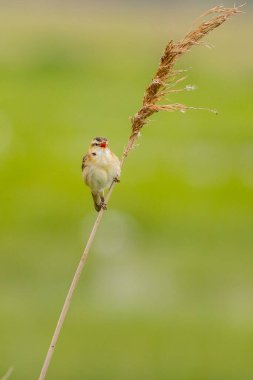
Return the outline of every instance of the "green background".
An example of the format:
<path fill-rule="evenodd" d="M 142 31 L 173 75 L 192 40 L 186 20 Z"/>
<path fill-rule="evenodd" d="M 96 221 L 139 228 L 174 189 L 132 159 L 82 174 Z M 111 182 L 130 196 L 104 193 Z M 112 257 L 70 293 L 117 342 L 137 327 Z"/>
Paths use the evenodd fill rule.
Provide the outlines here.
<path fill-rule="evenodd" d="M 48 373 L 48 380 L 127 380 L 248 380 L 253 378 L 252 356 L 253 352 L 253 152 L 252 70 L 253 56 L 250 41 L 253 32 L 251 8 L 245 6 L 246 14 L 238 15 L 207 37 L 206 41 L 215 45 L 215 49 L 196 47 L 178 63 L 179 68 L 190 69 L 185 84 L 197 85 L 197 91 L 171 95 L 165 102 L 183 102 L 191 106 L 202 106 L 218 109 L 219 116 L 203 111 L 194 111 L 156 114 L 143 130 L 139 145 L 129 156 L 124 167 L 120 183 L 115 189 L 73 300 Z M 80 170 L 82 157 L 94 135 L 107 136 L 114 152 L 120 156 L 130 132 L 129 117 L 138 110 L 145 89 L 153 75 L 164 47 L 169 39 L 178 39 L 188 32 L 193 20 L 215 3 L 201 4 L 193 8 L 193 1 L 182 4 L 180 8 L 139 4 L 60 4 L 39 6 L 34 3 L 1 5 L 0 20 L 1 45 L 0 52 L 0 139 L 1 212 L 0 217 L 0 377 L 10 366 L 14 366 L 13 380 L 37 379 L 66 293 L 96 215 L 88 188 L 83 185 Z"/>

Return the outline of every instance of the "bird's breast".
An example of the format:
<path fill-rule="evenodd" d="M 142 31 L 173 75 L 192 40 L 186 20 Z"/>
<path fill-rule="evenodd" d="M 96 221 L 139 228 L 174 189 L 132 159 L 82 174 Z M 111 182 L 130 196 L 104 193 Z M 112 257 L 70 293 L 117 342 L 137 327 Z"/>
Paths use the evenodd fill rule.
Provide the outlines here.
<path fill-rule="evenodd" d="M 97 154 L 92 156 L 92 160 L 88 164 L 84 171 L 84 178 L 86 183 L 91 189 L 98 190 L 102 190 L 109 187 L 115 177 L 119 176 L 120 172 L 120 164 L 118 158 L 108 149 L 98 149 L 93 153 Z"/>
<path fill-rule="evenodd" d="M 109 165 L 112 160 L 112 157 L 111 152 L 107 149 L 102 149 L 104 150 L 99 149 L 97 152 L 97 156 L 96 157 L 97 163 L 103 166 Z"/>

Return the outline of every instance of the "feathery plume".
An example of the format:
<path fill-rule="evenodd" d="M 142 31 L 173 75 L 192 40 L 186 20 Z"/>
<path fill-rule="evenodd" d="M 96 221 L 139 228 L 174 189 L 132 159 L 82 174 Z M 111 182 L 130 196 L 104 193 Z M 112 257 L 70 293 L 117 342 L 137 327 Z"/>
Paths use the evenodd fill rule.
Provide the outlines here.
<path fill-rule="evenodd" d="M 212 31 L 236 14 L 243 12 L 240 10 L 241 6 L 230 8 L 226 8 L 222 6 L 215 6 L 199 17 L 205 17 L 211 14 L 217 14 L 208 21 L 204 21 L 194 29 L 189 32 L 180 42 L 169 41 L 161 58 L 159 66 L 151 82 L 147 88 L 143 100 L 143 105 L 135 115 L 131 118 L 132 126 L 132 132 L 127 145 L 124 151 L 124 157 L 126 157 L 133 146 L 138 136 L 139 131 L 143 128 L 146 123 L 148 118 L 156 112 L 163 110 L 168 111 L 174 111 L 178 110 L 182 112 L 192 109 L 205 109 L 205 107 L 190 107 L 182 104 L 158 105 L 156 103 L 164 99 L 165 95 L 170 92 L 166 88 L 169 82 L 171 87 L 186 79 L 183 76 L 175 81 L 175 77 L 183 71 L 173 69 L 177 61 L 194 46 L 200 44 L 200 40 Z M 216 110 L 206 109 L 216 114 L 218 114 Z"/>

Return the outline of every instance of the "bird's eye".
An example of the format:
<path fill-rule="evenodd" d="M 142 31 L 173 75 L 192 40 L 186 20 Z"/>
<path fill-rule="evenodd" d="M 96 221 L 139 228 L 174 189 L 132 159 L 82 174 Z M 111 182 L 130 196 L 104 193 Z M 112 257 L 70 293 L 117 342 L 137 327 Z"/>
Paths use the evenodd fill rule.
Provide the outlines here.
<path fill-rule="evenodd" d="M 93 156 L 96 156 L 96 153 L 92 153 Z"/>
<path fill-rule="evenodd" d="M 97 143 L 95 143 L 95 146 L 99 146 L 99 144 Z"/>

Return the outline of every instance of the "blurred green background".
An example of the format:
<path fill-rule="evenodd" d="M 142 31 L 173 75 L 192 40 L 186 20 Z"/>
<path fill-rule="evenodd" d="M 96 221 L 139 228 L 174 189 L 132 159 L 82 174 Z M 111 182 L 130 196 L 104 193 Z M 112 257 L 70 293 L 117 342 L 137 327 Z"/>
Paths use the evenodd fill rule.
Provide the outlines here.
<path fill-rule="evenodd" d="M 178 63 L 180 68 L 192 68 L 185 83 L 198 86 L 196 91 L 172 96 L 166 101 L 219 109 L 219 116 L 203 111 L 156 114 L 143 131 L 139 144 L 126 161 L 121 180 L 114 192 L 71 305 L 47 378 L 57 380 L 127 380 L 225 380 L 252 379 L 253 325 L 253 138 L 252 120 L 253 56 L 249 41 L 253 32 L 251 7 L 247 6 L 247 14 L 237 16 L 209 35 L 206 41 L 215 45 L 215 49 L 196 47 Z M 100 134 L 108 137 L 113 150 L 120 156 L 129 134 L 129 117 L 137 111 L 145 89 L 155 70 L 166 42 L 170 39 L 178 39 L 188 32 L 194 20 L 216 2 L 179 1 L 177 6 L 164 2 L 153 5 L 148 2 L 65 2 L 0 2 L 0 173 L 1 177 L 0 346 L 0 378 L 11 365 L 16 369 L 10 379 L 24 380 L 37 379 L 66 293 L 96 215 L 88 188 L 83 185 L 80 171 L 81 159 L 93 137 Z"/>

